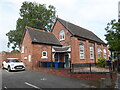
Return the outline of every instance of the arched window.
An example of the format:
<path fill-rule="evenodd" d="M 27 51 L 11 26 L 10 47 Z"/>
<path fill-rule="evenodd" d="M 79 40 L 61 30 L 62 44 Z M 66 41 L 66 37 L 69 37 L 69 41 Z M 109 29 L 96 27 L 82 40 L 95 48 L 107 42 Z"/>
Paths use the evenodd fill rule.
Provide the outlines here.
<path fill-rule="evenodd" d="M 59 34 L 60 40 L 65 40 L 65 34 L 64 30 L 61 30 Z"/>
<path fill-rule="evenodd" d="M 107 55 L 106 49 L 104 49 L 104 57 L 106 60 L 106 53 Z"/>
<path fill-rule="evenodd" d="M 47 56 L 47 52 L 46 51 L 42 51 L 42 57 L 40 58 L 49 58 Z"/>
<path fill-rule="evenodd" d="M 90 59 L 94 59 L 94 49 L 93 45 L 90 45 Z"/>
<path fill-rule="evenodd" d="M 80 45 L 80 59 L 85 59 L 84 54 L 84 44 L 82 42 Z"/>

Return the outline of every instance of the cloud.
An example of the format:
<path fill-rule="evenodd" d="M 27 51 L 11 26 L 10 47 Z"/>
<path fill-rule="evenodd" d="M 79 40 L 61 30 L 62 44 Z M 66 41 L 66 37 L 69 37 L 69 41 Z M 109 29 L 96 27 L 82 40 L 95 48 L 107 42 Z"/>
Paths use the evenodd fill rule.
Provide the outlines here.
<path fill-rule="evenodd" d="M 105 31 L 104 28 L 105 28 L 107 23 L 111 21 L 109 20 L 116 19 L 117 19 L 118 15 L 118 1 L 120 0 L 26 0 L 27 1 L 36 2 L 42 4 L 50 5 L 50 4 L 56 7 L 57 14 L 59 17 L 71 22 L 89 30 L 93 31 L 94 33 L 104 40 L 105 36 L 104 38 Z M 10 30 L 14 30 L 16 27 L 16 20 L 17 20 L 19 16 L 20 18 L 19 14 L 19 10 L 22 4 L 25 0 L 4 0 L 0 0 L 0 12 L 3 14 L 0 14 L 0 21 L 1 19 L 0 26 L 0 33 L 1 31 L 0 38 L 0 42 L 2 42 L 0 45 L 0 51 L 5 50 L 7 50 L 6 46 L 8 41 L 6 36 L 4 35 Z"/>

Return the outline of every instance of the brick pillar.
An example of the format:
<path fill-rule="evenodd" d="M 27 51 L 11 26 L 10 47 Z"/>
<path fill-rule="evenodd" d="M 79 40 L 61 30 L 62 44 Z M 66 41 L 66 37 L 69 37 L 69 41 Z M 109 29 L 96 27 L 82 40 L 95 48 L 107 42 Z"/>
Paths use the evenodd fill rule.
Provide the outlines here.
<path fill-rule="evenodd" d="M 78 53 L 77 43 L 78 45 L 77 40 L 77 38 L 73 37 L 70 38 L 72 38 L 71 41 L 71 62 L 72 64 L 77 62 L 78 57 L 77 53 Z"/>
<path fill-rule="evenodd" d="M 94 46 L 94 54 L 95 64 L 97 62 L 98 56 L 97 43 L 95 43 Z"/>
<path fill-rule="evenodd" d="M 101 46 L 101 57 L 104 57 L 103 45 L 102 43 Z"/>
<path fill-rule="evenodd" d="M 86 63 L 89 63 L 90 57 L 89 45 L 89 41 L 87 40 L 86 39 L 86 44 L 85 51 L 86 49 L 85 54 Z"/>

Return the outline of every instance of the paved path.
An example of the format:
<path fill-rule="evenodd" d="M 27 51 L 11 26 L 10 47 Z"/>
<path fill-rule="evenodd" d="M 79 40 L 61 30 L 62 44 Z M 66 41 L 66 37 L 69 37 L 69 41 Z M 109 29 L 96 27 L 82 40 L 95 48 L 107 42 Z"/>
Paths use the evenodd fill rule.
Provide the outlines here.
<path fill-rule="evenodd" d="M 116 89 L 120 90 L 120 74 L 118 74 L 117 77 L 115 88 L 118 88 Z"/>
<path fill-rule="evenodd" d="M 0 68 L 0 90 L 2 89 L 2 70 Z"/>

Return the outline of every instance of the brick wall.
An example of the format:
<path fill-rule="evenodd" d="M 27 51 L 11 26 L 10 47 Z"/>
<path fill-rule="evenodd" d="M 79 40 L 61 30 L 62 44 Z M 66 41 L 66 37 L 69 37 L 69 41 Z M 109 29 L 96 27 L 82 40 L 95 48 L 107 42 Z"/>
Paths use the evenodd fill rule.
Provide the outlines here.
<path fill-rule="evenodd" d="M 17 58 L 21 59 L 21 57 L 20 53 L 0 53 L 1 60 L 0 58 L 0 60 L 4 61 L 5 60 L 8 58 Z"/>
<path fill-rule="evenodd" d="M 72 35 L 71 34 L 64 26 L 60 24 L 61 23 L 57 21 L 52 32 L 57 38 L 63 46 L 71 46 L 71 40 L 72 42 L 71 37 Z M 64 30 L 65 34 L 65 40 L 60 41 L 60 39 L 59 34 L 61 30 Z M 59 53 L 59 61 L 64 61 L 64 57 L 65 53 L 61 53 L 60 55 Z M 71 55 L 71 54 L 70 53 L 70 55 Z M 62 56 L 62 57 L 61 58 L 61 56 Z"/>
<path fill-rule="evenodd" d="M 36 69 L 39 67 L 39 61 L 51 61 L 52 59 L 52 46 L 51 45 L 39 44 L 32 44 L 29 34 L 29 33 L 27 30 L 26 32 L 21 46 L 21 59 L 24 63 L 25 64 L 27 69 L 35 70 Z M 47 52 L 47 58 L 42 58 L 42 52 L 45 51 Z M 24 45 L 24 52 L 22 52 L 22 48 Z"/>
<path fill-rule="evenodd" d="M 20 53 L 8 53 L 0 52 L 0 68 L 2 63 L 2 62 L 6 60 L 8 58 L 17 58 L 21 60 L 21 56 Z"/>
<path fill-rule="evenodd" d="M 98 57 L 98 48 L 97 48 L 99 45 L 102 51 L 101 54 L 102 58 L 104 56 L 103 53 L 103 51 L 104 47 L 107 51 L 108 49 L 106 45 L 104 45 L 97 43 L 91 43 L 91 41 L 83 39 L 83 38 L 76 37 L 72 37 L 72 34 L 58 21 L 57 21 L 53 29 L 52 33 L 56 35 L 55 36 L 59 39 L 59 32 L 62 30 L 66 31 L 65 32 L 65 40 L 60 41 L 62 45 L 67 46 L 69 46 L 70 44 L 71 48 L 71 54 L 70 52 L 71 58 L 71 63 L 75 64 L 82 63 L 95 63 L 97 61 Z M 80 59 L 80 55 L 79 44 L 82 43 L 85 45 L 85 52 L 84 50 L 85 54 L 85 59 L 81 60 Z M 90 59 L 90 51 L 89 46 L 92 45 L 94 46 L 94 59 Z M 108 50 L 107 53 L 107 58 L 105 59 L 108 59 Z"/>
<path fill-rule="evenodd" d="M 33 69 L 35 69 L 39 68 L 39 61 L 43 62 L 44 61 L 51 61 L 52 59 L 52 46 L 48 45 L 44 45 L 40 44 L 42 45 L 37 44 L 33 44 L 33 52 L 32 57 Z M 42 58 L 42 52 L 45 51 L 47 52 L 47 58 Z"/>
<path fill-rule="evenodd" d="M 31 56 L 31 58 L 32 58 L 32 54 L 33 50 L 30 37 L 28 31 L 26 31 L 23 41 L 21 47 L 21 59 L 24 63 L 26 67 L 26 68 L 31 69 L 32 69 L 32 62 L 30 62 L 33 60 L 31 59 L 31 61 L 29 61 L 28 60 L 30 54 Z"/>

